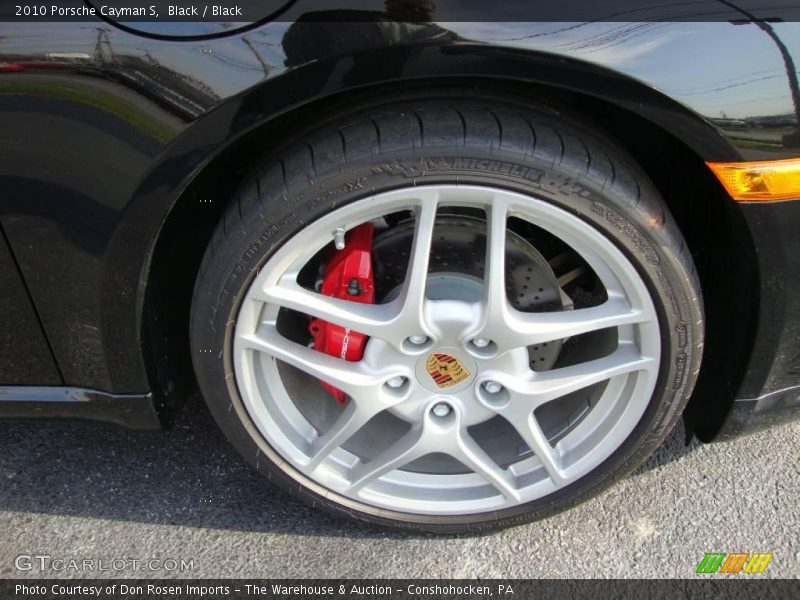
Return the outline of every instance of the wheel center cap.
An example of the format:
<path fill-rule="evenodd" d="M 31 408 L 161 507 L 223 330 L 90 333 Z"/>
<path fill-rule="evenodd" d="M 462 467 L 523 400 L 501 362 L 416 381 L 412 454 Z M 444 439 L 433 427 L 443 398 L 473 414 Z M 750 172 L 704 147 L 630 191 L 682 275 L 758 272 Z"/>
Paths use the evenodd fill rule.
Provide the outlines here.
<path fill-rule="evenodd" d="M 439 348 L 422 356 L 418 362 L 415 370 L 418 381 L 427 389 L 438 394 L 450 394 L 459 392 L 469 386 L 475 378 L 477 370 L 477 365 L 473 359 L 458 348 Z"/>

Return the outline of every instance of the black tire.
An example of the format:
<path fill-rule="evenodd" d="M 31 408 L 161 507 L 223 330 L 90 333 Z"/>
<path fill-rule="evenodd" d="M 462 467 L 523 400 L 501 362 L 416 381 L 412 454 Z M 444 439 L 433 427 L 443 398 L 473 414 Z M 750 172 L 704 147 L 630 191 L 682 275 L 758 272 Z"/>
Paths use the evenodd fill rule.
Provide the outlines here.
<path fill-rule="evenodd" d="M 700 288 L 692 260 L 681 234 L 654 185 L 620 145 L 577 118 L 495 97 L 473 98 L 446 97 L 362 107 L 347 114 L 339 114 L 305 133 L 298 142 L 272 155 L 259 166 L 230 203 L 206 253 L 195 288 L 191 320 L 191 341 L 195 370 L 203 396 L 220 427 L 243 456 L 272 481 L 302 501 L 335 515 L 379 525 L 444 533 L 480 530 L 515 525 L 550 516 L 596 495 L 638 466 L 662 443 L 681 413 L 696 380 L 702 355 L 703 321 Z M 239 302 L 256 271 L 280 245 L 306 224 L 333 209 L 372 193 L 412 184 L 454 183 L 487 184 L 537 196 L 575 213 L 599 230 L 625 252 L 647 284 L 658 311 L 662 336 L 662 362 L 653 398 L 631 436 L 599 468 L 550 496 L 500 512 L 457 516 L 425 516 L 378 509 L 326 491 L 284 462 L 259 434 L 242 405 L 232 373 L 231 340 Z"/>

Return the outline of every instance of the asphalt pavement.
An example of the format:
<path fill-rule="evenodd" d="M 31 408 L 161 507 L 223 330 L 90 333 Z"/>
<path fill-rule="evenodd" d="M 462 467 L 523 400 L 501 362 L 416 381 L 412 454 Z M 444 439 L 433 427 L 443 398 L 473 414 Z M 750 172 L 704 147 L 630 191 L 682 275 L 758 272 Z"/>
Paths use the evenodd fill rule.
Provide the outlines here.
<path fill-rule="evenodd" d="M 293 500 L 251 470 L 228 445 L 201 404 L 190 405 L 170 432 L 135 432 L 109 425 L 74 423 L 0 423 L 0 577 L 80 576 L 85 577 L 394 577 L 398 578 L 655 577 L 691 577 L 706 552 L 771 552 L 775 556 L 761 577 L 800 577 L 800 422 L 722 444 L 685 446 L 680 425 L 646 465 L 610 491 L 570 511 L 541 522 L 488 535 L 443 537 L 394 533 L 333 520 Z"/>

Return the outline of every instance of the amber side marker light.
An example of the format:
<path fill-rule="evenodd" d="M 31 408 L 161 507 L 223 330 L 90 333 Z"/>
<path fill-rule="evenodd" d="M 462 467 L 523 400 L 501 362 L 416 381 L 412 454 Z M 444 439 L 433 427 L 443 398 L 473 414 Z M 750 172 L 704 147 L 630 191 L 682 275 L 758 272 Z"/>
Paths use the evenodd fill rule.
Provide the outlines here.
<path fill-rule="evenodd" d="M 723 185 L 734 200 L 745 202 L 751 202 L 781 200 L 800 198 L 800 158 L 762 162 L 706 163 Z"/>

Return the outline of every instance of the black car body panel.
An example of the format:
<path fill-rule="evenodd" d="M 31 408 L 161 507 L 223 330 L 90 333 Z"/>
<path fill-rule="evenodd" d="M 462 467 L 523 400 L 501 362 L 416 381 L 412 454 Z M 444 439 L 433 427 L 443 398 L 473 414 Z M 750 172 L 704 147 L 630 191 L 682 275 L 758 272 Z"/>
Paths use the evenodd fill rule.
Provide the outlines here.
<path fill-rule="evenodd" d="M 0 240 L 0 289 L 4 291 L 0 297 L 0 307 L 3 317 L 0 321 L 0 380 L 18 385 L 58 385 L 63 382 L 31 301 L 4 236 Z"/>
<path fill-rule="evenodd" d="M 759 305 L 750 360 L 734 403 L 718 435 L 721 440 L 741 433 L 765 428 L 780 422 L 796 418 L 800 409 L 800 303 L 800 204 L 796 200 L 762 205 L 752 205 L 742 208 L 753 235 L 760 274 Z M 714 432 L 702 432 L 700 436 L 710 439 Z"/>
<path fill-rule="evenodd" d="M 99 393 L 78 393 L 101 419 L 114 395 L 143 397 L 163 412 L 174 383 L 158 363 L 168 354 L 188 352 L 178 341 L 159 340 L 158 311 L 148 309 L 160 292 L 153 260 L 180 252 L 180 246 L 158 247 L 175 221 L 223 204 L 225 197 L 200 197 L 197 182 L 215 161 L 230 160 L 239 142 L 256 138 L 268 148 L 277 123 L 301 126 L 303 117 L 329 102 L 344 102 L 350 94 L 449 84 L 532 89 L 581 97 L 633 116 L 667 134 L 702 161 L 771 160 L 800 156 L 799 95 L 793 57 L 800 56 L 800 22 L 786 22 L 779 7 L 761 16 L 758 6 L 741 9 L 723 2 L 731 18 L 725 21 L 544 22 L 484 21 L 397 23 L 391 15 L 359 10 L 329 11 L 299 0 L 277 21 L 205 35 L 183 25 L 141 33 L 107 22 L 1 23 L 0 54 L 0 222 L 10 250 L 0 239 L 1 299 L 9 308 L 3 326 L 1 384 L 62 386 Z M 697 425 L 706 440 L 714 437 L 735 396 L 734 424 L 723 427 L 723 435 L 737 433 L 754 409 L 780 394 L 786 406 L 797 404 L 799 394 L 785 392 L 800 383 L 800 247 L 800 203 L 787 201 L 735 207 L 748 228 L 743 253 L 756 257 L 755 284 L 748 286 L 753 314 L 742 319 L 740 337 L 748 342 L 743 370 L 719 403 L 708 402 L 716 417 Z M 0 402 L 0 413 L 22 416 L 22 405 Z M 640 2 L 617 2 L 624 11 L 637 11 Z M 444 14 L 458 2 L 441 3 Z"/>

